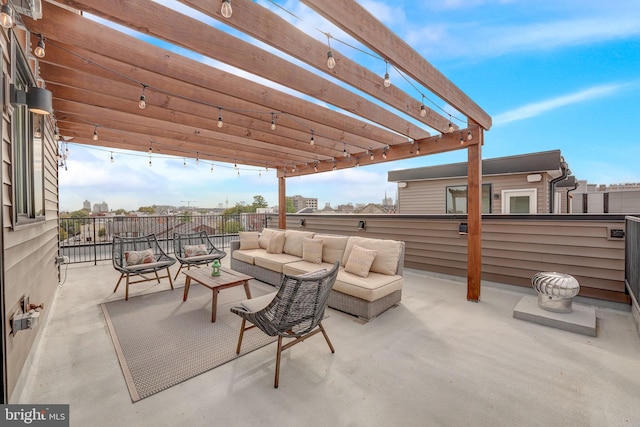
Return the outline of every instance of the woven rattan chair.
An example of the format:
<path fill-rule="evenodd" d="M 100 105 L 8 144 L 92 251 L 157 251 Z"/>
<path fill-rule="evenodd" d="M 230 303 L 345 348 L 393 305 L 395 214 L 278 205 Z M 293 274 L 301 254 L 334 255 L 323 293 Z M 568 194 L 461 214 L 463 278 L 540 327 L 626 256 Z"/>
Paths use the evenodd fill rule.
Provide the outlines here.
<path fill-rule="evenodd" d="M 173 280 L 177 279 L 179 273 L 185 265 L 188 269 L 192 266 L 197 266 L 209 263 L 217 259 L 220 260 L 226 256 L 226 252 L 217 249 L 208 236 L 206 231 L 191 233 L 174 233 L 174 250 L 175 256 L 180 264 L 180 266 Z"/>
<path fill-rule="evenodd" d="M 145 236 L 135 237 L 128 237 L 114 236 L 112 248 L 112 260 L 114 268 L 120 272 L 121 274 L 113 293 L 115 293 L 122 279 L 126 277 L 126 281 L 125 300 L 128 300 L 129 290 L 129 285 L 131 284 L 155 280 L 159 283 L 161 278 L 168 278 L 172 289 L 173 289 L 173 283 L 169 267 L 176 263 L 176 259 L 168 256 L 160 246 L 154 233 Z M 138 280 L 130 281 L 131 276 L 140 276 Z M 158 272 L 166 269 L 166 275 L 159 275 Z M 153 273 L 153 277 L 148 277 L 144 275 Z"/>
<path fill-rule="evenodd" d="M 278 388 L 281 355 L 282 351 L 322 331 L 322 333 L 332 353 L 336 352 L 321 322 L 324 314 L 329 294 L 337 277 L 339 262 L 336 262 L 333 268 L 329 271 L 323 270 L 298 276 L 285 275 L 279 289 L 276 293 L 244 301 L 239 306 L 230 308 L 232 312 L 242 317 L 242 323 L 236 353 L 240 353 L 243 335 L 246 330 L 257 327 L 269 336 L 278 336 L 274 387 Z M 283 338 L 294 338 L 283 346 Z M 246 326 L 248 320 L 252 325 Z"/>

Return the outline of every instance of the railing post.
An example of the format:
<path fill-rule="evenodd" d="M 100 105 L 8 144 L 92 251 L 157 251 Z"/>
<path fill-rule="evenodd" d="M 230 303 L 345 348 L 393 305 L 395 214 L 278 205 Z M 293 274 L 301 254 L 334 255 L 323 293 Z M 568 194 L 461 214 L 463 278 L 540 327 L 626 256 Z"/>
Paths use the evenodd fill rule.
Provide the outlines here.
<path fill-rule="evenodd" d="M 96 218 L 89 218 L 92 220 L 93 234 L 93 238 L 92 236 L 93 242 L 94 261 L 94 265 L 97 265 L 97 248 L 96 229 Z"/>

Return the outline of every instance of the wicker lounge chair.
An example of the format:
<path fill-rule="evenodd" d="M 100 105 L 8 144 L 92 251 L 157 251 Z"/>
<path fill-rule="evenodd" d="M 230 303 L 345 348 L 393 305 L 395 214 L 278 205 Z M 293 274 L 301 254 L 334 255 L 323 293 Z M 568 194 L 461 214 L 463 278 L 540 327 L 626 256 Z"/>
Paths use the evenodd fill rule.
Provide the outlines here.
<path fill-rule="evenodd" d="M 282 351 L 322 331 L 322 333 L 332 353 L 335 351 L 321 322 L 323 317 L 330 291 L 337 277 L 339 262 L 336 262 L 330 271 L 322 270 L 297 276 L 285 275 L 278 291 L 261 297 L 243 301 L 240 306 L 230 308 L 232 312 L 242 317 L 242 323 L 236 353 L 240 353 L 243 335 L 246 330 L 257 327 L 269 336 L 278 336 L 274 387 L 278 388 L 281 355 Z M 283 346 L 283 338 L 295 338 Z M 246 326 L 248 320 L 252 325 Z"/>
<path fill-rule="evenodd" d="M 226 256 L 226 252 L 217 249 L 208 236 L 207 231 L 192 233 L 174 233 L 174 248 L 175 256 L 180 263 L 180 267 L 173 280 L 176 280 L 182 268 L 186 265 L 188 270 L 192 265 L 199 265 L 208 264 L 216 259 L 220 260 Z"/>
<path fill-rule="evenodd" d="M 168 256 L 160 246 L 154 233 L 145 236 L 135 237 L 128 237 L 114 236 L 112 248 L 112 260 L 114 268 L 120 272 L 121 274 L 113 293 L 115 293 L 122 279 L 126 277 L 126 281 L 125 300 L 128 300 L 129 290 L 129 285 L 146 281 L 157 280 L 159 284 L 161 278 L 168 278 L 172 289 L 173 289 L 173 283 L 169 267 L 175 263 L 176 259 Z M 129 280 L 131 276 L 140 276 L 140 279 L 133 281 Z M 166 275 L 159 275 L 158 272 L 166 269 Z M 148 277 L 144 275 L 153 273 L 153 277 Z"/>

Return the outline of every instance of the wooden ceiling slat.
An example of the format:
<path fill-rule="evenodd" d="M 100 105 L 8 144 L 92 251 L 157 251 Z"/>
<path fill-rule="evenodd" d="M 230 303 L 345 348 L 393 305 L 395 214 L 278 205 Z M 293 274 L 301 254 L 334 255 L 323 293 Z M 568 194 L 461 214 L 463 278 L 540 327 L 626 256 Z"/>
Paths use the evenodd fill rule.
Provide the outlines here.
<path fill-rule="evenodd" d="M 342 55 L 333 47 L 337 64 L 333 70 L 326 67 L 328 43 L 323 43 L 306 34 L 260 5 L 250 0 L 234 0 L 233 7 L 234 12 L 231 18 L 221 17 L 219 4 L 208 0 L 178 0 L 201 12 L 245 33 L 302 61 L 368 94 L 442 133 L 447 132 L 449 120 L 426 106 L 427 115 L 423 118 L 420 113 L 421 102 L 393 85 L 385 89 L 381 73 L 377 74 Z"/>
<path fill-rule="evenodd" d="M 161 39 L 214 59 L 222 61 L 230 65 L 333 105 L 358 116 L 365 117 L 373 122 L 413 139 L 428 137 L 429 133 L 410 122 L 367 100 L 353 92 L 339 86 L 284 59 L 208 25 L 150 0 L 129 0 L 125 2 L 117 0 L 103 0 L 99 2 L 80 0 L 62 0 L 61 3 L 77 8 Z"/>
<path fill-rule="evenodd" d="M 305 4 L 317 12 L 397 67 L 413 79 L 428 88 L 448 103 L 487 130 L 491 127 L 491 117 L 439 71 L 399 37 L 391 31 L 354 0 L 300 0 Z"/>

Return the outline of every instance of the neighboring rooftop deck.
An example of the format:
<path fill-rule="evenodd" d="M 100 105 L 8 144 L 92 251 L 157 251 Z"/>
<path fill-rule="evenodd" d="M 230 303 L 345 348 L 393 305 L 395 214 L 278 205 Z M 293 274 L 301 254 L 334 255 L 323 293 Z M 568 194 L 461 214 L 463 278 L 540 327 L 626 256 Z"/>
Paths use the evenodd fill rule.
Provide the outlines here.
<path fill-rule="evenodd" d="M 273 389 L 275 343 L 138 402 L 132 403 L 98 303 L 123 297 L 123 292 L 112 293 L 118 275 L 109 262 L 101 262 L 96 266 L 84 264 L 68 265 L 68 276 L 56 295 L 41 341 L 29 368 L 25 368 L 25 387 L 14 395 L 11 403 L 70 403 L 71 426 L 275 425 L 318 426 L 464 425 L 485 426 L 579 425 L 584 426 L 640 425 L 637 401 L 640 388 L 640 339 L 629 311 L 597 307 L 597 337 L 588 337 L 547 327 L 512 318 L 512 310 L 520 298 L 533 290 L 484 285 L 480 303 L 466 301 L 466 283 L 431 276 L 423 271 L 406 269 L 402 304 L 366 324 L 329 308 L 325 326 L 337 351 L 332 355 L 321 338 L 313 338 L 284 352 L 279 389 Z M 165 280 L 159 285 L 133 284 L 132 295 L 169 288 Z M 253 280 L 251 286 L 267 286 Z M 185 281 L 179 278 L 176 283 L 180 287 Z M 182 293 L 176 289 L 176 300 Z"/>

